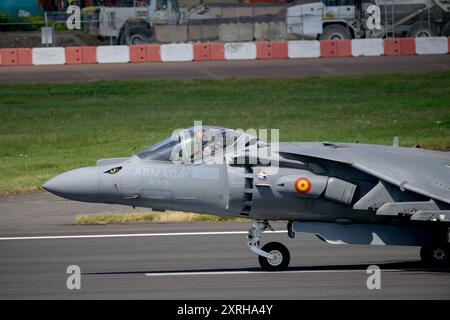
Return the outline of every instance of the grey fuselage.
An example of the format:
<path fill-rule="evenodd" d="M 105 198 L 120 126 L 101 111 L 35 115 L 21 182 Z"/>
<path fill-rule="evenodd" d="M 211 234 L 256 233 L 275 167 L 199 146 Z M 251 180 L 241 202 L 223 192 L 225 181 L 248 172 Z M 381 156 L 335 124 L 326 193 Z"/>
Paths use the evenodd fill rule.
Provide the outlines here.
<path fill-rule="evenodd" d="M 279 143 L 279 164 L 275 171 L 258 162 L 251 164 L 239 164 L 227 157 L 223 164 L 205 162 L 197 164 L 176 164 L 170 161 L 163 161 L 142 159 L 136 155 L 126 159 L 108 159 L 98 161 L 96 166 L 77 169 L 64 173 L 45 183 L 44 188 L 57 195 L 73 200 L 127 205 L 135 207 L 146 207 L 156 211 L 174 210 L 216 215 L 226 217 L 242 217 L 261 220 L 298 220 L 324 222 L 342 222 L 386 224 L 400 219 L 398 215 L 377 215 L 376 211 L 388 202 L 428 203 L 433 198 L 424 195 L 399 188 L 389 181 L 360 170 L 356 169 L 344 161 L 335 161 L 328 156 L 323 158 L 307 156 L 291 151 L 301 145 L 306 151 L 310 148 L 337 148 L 326 144 L 312 143 Z M 450 204 L 437 200 L 432 203 L 441 210 L 449 210 Z M 299 179 L 307 181 L 305 192 L 296 189 Z M 385 150 L 389 151 L 395 147 L 374 146 L 374 150 Z M 423 150 L 418 152 L 428 152 L 431 158 L 436 152 Z M 442 153 L 445 160 L 449 153 Z"/>

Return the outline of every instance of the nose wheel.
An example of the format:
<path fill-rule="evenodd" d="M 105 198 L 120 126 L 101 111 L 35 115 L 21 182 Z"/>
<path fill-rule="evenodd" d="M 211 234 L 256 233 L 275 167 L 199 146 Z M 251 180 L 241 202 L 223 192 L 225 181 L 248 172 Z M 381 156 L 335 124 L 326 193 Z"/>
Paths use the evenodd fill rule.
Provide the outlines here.
<path fill-rule="evenodd" d="M 262 234 L 265 230 L 269 230 L 273 231 L 273 229 L 267 221 L 253 221 L 252 227 L 250 228 L 248 236 L 248 245 L 251 250 L 258 255 L 258 259 L 261 266 L 263 270 L 268 271 L 281 271 L 286 270 L 289 264 L 290 260 L 290 255 L 288 249 L 282 244 L 278 242 L 272 242 L 268 243 L 261 248 L 260 246 L 260 242 Z"/>
<path fill-rule="evenodd" d="M 290 255 L 288 249 L 282 244 L 278 242 L 270 242 L 263 246 L 262 250 L 269 253 L 273 258 L 268 258 L 261 256 L 258 257 L 259 263 L 263 270 L 268 271 L 282 271 L 286 270 L 289 264 L 290 260 Z"/>

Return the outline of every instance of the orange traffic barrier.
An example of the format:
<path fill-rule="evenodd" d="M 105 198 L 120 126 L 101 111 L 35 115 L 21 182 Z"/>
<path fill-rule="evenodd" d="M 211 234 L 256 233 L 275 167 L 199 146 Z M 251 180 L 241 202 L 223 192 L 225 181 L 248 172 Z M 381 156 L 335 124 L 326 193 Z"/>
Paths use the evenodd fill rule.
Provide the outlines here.
<path fill-rule="evenodd" d="M 198 44 L 194 44 L 193 46 L 194 54 L 194 61 L 206 61 L 211 59 L 211 49 L 210 44 L 207 44 L 202 43 Z"/>
<path fill-rule="evenodd" d="M 415 55 L 416 53 L 416 43 L 414 38 L 404 38 L 402 39 L 401 40 L 401 55 Z"/>
<path fill-rule="evenodd" d="M 273 47 L 271 42 L 264 41 L 262 42 L 258 42 L 256 43 L 257 55 L 256 53 L 257 59 L 273 59 Z"/>
<path fill-rule="evenodd" d="M 328 40 L 324 40 L 320 42 L 320 53 L 321 57 L 336 57 L 337 55 L 337 45 L 336 41 Z"/>
<path fill-rule="evenodd" d="M 320 45 L 321 57 L 350 57 L 352 53 L 351 52 L 351 40 L 322 40 L 321 42 L 320 40 Z"/>
<path fill-rule="evenodd" d="M 401 39 L 393 38 L 391 39 L 385 39 L 384 42 L 384 54 L 387 56 L 413 55 L 417 54 L 416 53 L 415 44 L 415 39 L 411 38 L 403 38 Z"/>
<path fill-rule="evenodd" d="M 287 59 L 288 57 L 288 43 L 285 41 L 279 41 L 277 42 L 272 42 L 273 48 L 273 57 L 276 59 Z"/>
<path fill-rule="evenodd" d="M 2 49 L 0 50 L 1 58 L 1 62 L 3 66 L 13 66 L 18 64 L 18 50 L 16 49 Z"/>
<path fill-rule="evenodd" d="M 130 54 L 130 62 L 133 63 L 141 63 L 146 62 L 146 46 L 144 45 L 132 45 L 134 46 L 129 46 Z"/>
<path fill-rule="evenodd" d="M 146 62 L 161 62 L 160 45 L 154 44 L 152 45 L 146 45 Z"/>
<path fill-rule="evenodd" d="M 280 59 L 287 58 L 288 56 L 288 47 L 287 42 L 273 42 L 261 41 L 263 42 L 258 42 L 256 43 L 257 49 L 257 59 Z"/>
<path fill-rule="evenodd" d="M 66 49 L 65 47 L 66 64 L 72 65 L 77 64 L 93 64 L 97 63 L 96 54 L 96 47 L 67 47 Z"/>
<path fill-rule="evenodd" d="M 224 44 L 222 43 L 211 43 L 209 44 L 210 52 L 210 60 L 215 60 L 217 61 L 224 60 Z"/>
<path fill-rule="evenodd" d="M 199 61 L 220 60 L 224 60 L 224 44 L 222 43 L 198 43 L 200 44 L 195 44 L 193 45 L 194 55 L 194 61 Z"/>
<path fill-rule="evenodd" d="M 384 42 L 384 55 L 389 56 L 400 56 L 401 54 L 402 48 L 401 43 L 401 39 L 385 39 Z"/>
<path fill-rule="evenodd" d="M 17 64 L 21 66 L 28 66 L 32 65 L 32 49 L 28 48 L 19 48 L 17 54 L 18 56 L 17 60 Z"/>
<path fill-rule="evenodd" d="M 96 64 L 97 62 L 97 47 L 91 46 L 89 47 L 82 47 L 82 63 L 85 64 Z"/>
<path fill-rule="evenodd" d="M 70 65 L 81 64 L 83 63 L 82 56 L 83 56 L 82 49 L 81 47 L 66 47 L 65 50 L 65 54 L 66 64 Z"/>

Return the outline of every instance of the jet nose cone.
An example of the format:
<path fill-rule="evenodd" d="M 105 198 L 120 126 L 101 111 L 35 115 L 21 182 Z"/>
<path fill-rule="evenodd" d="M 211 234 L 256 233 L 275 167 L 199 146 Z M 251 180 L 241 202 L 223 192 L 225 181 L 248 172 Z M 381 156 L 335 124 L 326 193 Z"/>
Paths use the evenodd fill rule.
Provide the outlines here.
<path fill-rule="evenodd" d="M 68 199 L 80 201 L 95 202 L 97 199 L 99 191 L 99 180 L 98 171 L 93 167 L 86 168 L 82 168 L 69 171 L 55 177 L 46 182 L 42 187 L 46 190 L 54 194 Z"/>

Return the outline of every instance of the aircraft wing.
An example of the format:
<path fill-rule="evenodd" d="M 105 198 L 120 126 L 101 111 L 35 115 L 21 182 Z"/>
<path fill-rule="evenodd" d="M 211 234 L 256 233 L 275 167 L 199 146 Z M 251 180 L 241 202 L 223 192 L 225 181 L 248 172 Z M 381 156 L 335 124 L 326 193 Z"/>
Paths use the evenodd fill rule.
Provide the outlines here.
<path fill-rule="evenodd" d="M 286 143 L 279 147 L 281 152 L 293 153 L 302 156 L 311 158 L 324 159 L 349 165 L 359 170 L 397 186 L 401 189 L 410 191 L 450 204 L 450 152 L 433 151 L 415 148 L 394 147 L 377 145 L 370 145 L 350 143 Z"/>

